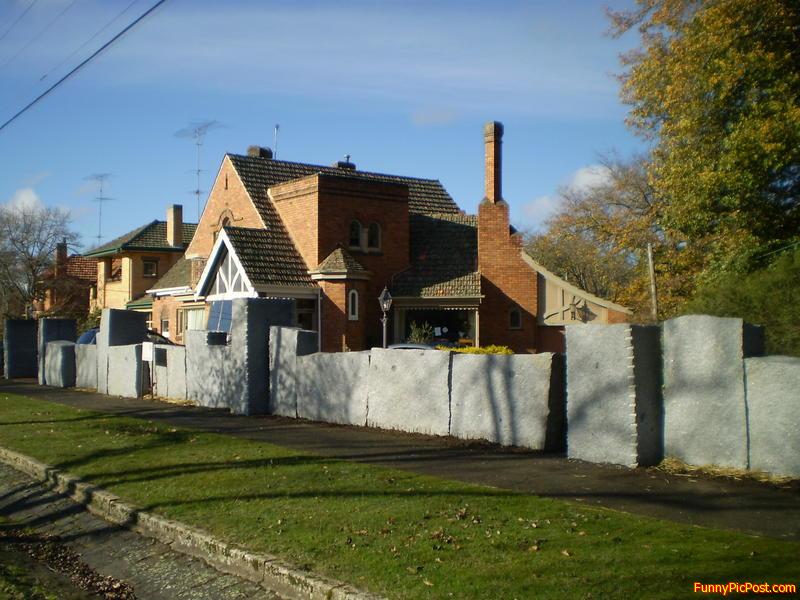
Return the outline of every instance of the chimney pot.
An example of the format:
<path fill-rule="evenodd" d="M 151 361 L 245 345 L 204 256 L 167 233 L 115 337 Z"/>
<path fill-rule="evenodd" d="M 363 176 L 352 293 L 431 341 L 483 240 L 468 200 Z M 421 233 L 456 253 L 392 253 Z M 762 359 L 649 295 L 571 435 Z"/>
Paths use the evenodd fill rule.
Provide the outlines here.
<path fill-rule="evenodd" d="M 356 169 L 356 165 L 348 160 L 343 161 L 338 161 L 331 166 L 341 169 L 355 171 Z"/>
<path fill-rule="evenodd" d="M 248 147 L 247 154 L 252 157 L 258 157 L 268 159 L 273 159 L 273 153 L 271 148 L 254 145 Z"/>
<path fill-rule="evenodd" d="M 495 203 L 502 200 L 502 191 L 501 187 L 502 171 L 502 138 L 504 130 L 502 123 L 495 121 L 485 123 L 484 130 L 485 154 L 485 198 L 490 202 Z"/>
<path fill-rule="evenodd" d="M 183 227 L 182 216 L 182 205 L 178 204 L 174 204 L 167 208 L 167 244 L 174 247 L 179 247 L 183 245 L 183 240 L 182 231 Z"/>

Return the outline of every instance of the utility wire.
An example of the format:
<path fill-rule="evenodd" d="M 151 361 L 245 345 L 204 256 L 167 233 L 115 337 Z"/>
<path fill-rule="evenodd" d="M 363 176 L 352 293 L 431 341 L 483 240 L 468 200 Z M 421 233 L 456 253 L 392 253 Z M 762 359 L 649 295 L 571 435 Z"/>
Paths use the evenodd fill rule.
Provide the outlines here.
<path fill-rule="evenodd" d="M 127 26 L 92 54 L 37 97 L 0 126 L 1 131 L 54 90 L 83 67 L 109 47 L 131 29 L 145 18 L 167 0 L 159 0 L 153 6 Z"/>
<path fill-rule="evenodd" d="M 39 0 L 33 0 L 28 6 L 22 13 L 0 37 L 1 42 L 14 28 L 25 16 L 38 1 Z"/>
<path fill-rule="evenodd" d="M 60 68 L 71 59 L 79 52 L 95 39 L 132 7 L 140 0 L 133 0 L 128 6 L 121 11 L 96 32 L 88 39 L 65 58 L 43 75 L 39 80 L 40 82 L 44 80 L 54 72 Z"/>
<path fill-rule="evenodd" d="M 7 67 L 10 64 L 34 43 L 54 24 L 67 12 L 76 4 L 77 0 L 71 0 L 73 1 L 69 4 L 60 12 L 42 29 L 32 38 L 17 51 L 17 53 L 12 56 L 0 66 L 0 69 Z"/>

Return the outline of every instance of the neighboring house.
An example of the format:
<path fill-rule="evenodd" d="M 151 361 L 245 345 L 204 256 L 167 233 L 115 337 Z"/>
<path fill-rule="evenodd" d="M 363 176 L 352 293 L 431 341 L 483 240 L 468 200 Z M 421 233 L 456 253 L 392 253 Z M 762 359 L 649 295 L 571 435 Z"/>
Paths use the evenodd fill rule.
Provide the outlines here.
<path fill-rule="evenodd" d="M 97 293 L 90 308 L 124 308 L 151 313 L 152 299 L 145 293 L 180 260 L 196 229 L 196 224 L 182 222 L 182 205 L 173 205 L 168 208 L 166 221 L 153 221 L 88 252 L 84 256 L 96 260 Z"/>
<path fill-rule="evenodd" d="M 429 323 L 437 339 L 484 345 L 504 344 L 521 353 L 563 348 L 562 324 L 594 319 L 599 322 L 628 318 L 629 311 L 581 291 L 541 268 L 523 251 L 521 239 L 509 224 L 508 206 L 500 194 L 502 124 L 489 122 L 484 130 L 486 182 L 485 196 L 477 216 L 464 215 L 439 181 L 358 171 L 348 160 L 330 167 L 275 160 L 268 148 L 251 147 L 246 155 L 225 155 L 196 231 L 185 253 L 188 263 L 150 289 L 154 313 L 165 315 L 169 331 L 196 326 L 199 303 L 219 303 L 209 314 L 209 329 L 224 329 L 231 299 L 239 297 L 291 298 L 296 301 L 295 325 L 318 332 L 322 351 L 362 350 L 381 343 L 379 295 L 386 286 L 394 297 L 389 324 L 391 342 L 405 341 L 413 324 Z M 589 307 L 588 311 L 568 311 L 556 322 L 542 311 L 556 311 L 559 300 L 550 288 L 563 290 L 561 302 Z"/>
<path fill-rule="evenodd" d="M 201 300 L 196 302 L 191 284 L 191 276 L 192 262 L 182 257 L 174 264 L 166 274 L 146 292 L 152 297 L 152 328 L 179 344 L 183 344 L 185 331 L 192 329 L 204 329 L 206 324 L 205 303 Z"/>
<path fill-rule="evenodd" d="M 96 291 L 96 283 L 97 267 L 94 259 L 78 255 L 68 256 L 67 244 L 63 242 L 57 245 L 54 267 L 45 274 L 45 287 L 43 300 L 34 303 L 34 311 L 39 316 L 51 315 L 81 317 L 87 314 L 91 300 L 94 296 Z"/>

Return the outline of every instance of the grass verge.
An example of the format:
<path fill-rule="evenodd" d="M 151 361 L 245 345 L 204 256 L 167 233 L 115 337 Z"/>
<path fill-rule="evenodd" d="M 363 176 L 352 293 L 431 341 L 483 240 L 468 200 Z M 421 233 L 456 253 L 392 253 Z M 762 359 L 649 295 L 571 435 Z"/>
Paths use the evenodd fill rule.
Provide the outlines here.
<path fill-rule="evenodd" d="M 692 595 L 693 582 L 714 583 L 732 581 L 797 582 L 798 543 L 694 527 L 528 495 L 325 458 L 264 443 L 160 425 L 143 420 L 105 415 L 4 393 L 0 397 L 0 443 L 100 485 L 144 509 L 205 529 L 225 541 L 256 551 L 272 553 L 300 566 L 394 598 L 543 598 L 623 597 L 671 598 Z"/>

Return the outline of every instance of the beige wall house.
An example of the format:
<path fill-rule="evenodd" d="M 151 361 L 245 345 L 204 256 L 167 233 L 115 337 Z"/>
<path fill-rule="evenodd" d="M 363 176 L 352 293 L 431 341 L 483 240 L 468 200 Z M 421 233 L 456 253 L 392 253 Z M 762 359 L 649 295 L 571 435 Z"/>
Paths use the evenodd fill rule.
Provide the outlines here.
<path fill-rule="evenodd" d="M 182 256 L 196 229 L 196 224 L 182 222 L 182 205 L 173 205 L 168 208 L 166 221 L 153 221 L 86 253 L 83 257 L 97 259 L 97 284 L 96 295 L 92 300 L 90 308 L 127 308 L 150 313 L 151 300 L 145 294 Z"/>

